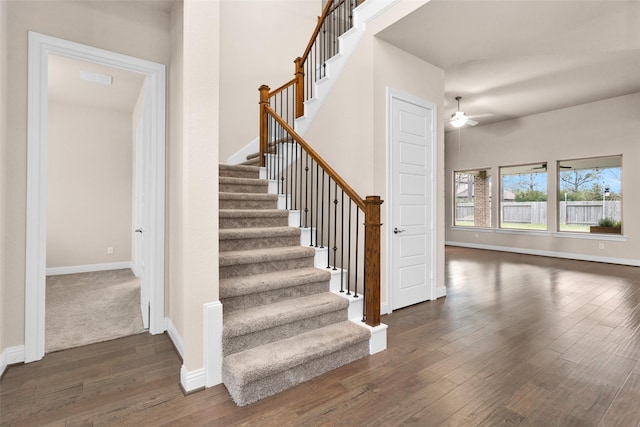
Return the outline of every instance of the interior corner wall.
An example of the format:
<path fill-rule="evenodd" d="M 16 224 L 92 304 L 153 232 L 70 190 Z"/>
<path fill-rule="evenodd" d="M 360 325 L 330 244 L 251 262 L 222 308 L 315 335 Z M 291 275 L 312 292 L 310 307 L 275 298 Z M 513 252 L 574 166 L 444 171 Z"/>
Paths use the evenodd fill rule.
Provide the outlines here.
<path fill-rule="evenodd" d="M 459 132 L 451 132 L 446 135 L 446 241 L 452 244 L 571 258 L 640 265 L 640 223 L 636 220 L 640 211 L 640 193 L 637 189 L 640 178 L 640 118 L 640 93 L 628 95 L 472 128 L 464 128 Z M 490 168 L 493 176 L 492 200 L 499 201 L 499 167 L 542 162 L 548 163 L 548 195 L 549 205 L 548 232 L 504 231 L 495 228 L 499 222 L 499 202 L 492 203 L 493 228 L 479 231 L 473 228 L 453 227 L 453 171 Z M 624 236 L 611 238 L 580 233 L 556 233 L 558 191 L 556 161 L 616 155 L 623 155 L 622 174 L 623 211 L 622 216 Z"/>
<path fill-rule="evenodd" d="M 183 267 L 183 210 L 182 189 L 184 184 L 183 135 L 183 9 L 182 3 L 176 3 L 171 9 L 170 32 L 170 63 L 168 69 L 168 83 L 169 91 L 167 99 L 169 122 L 168 134 L 169 138 L 167 161 L 167 203 L 168 217 L 166 223 L 165 247 L 166 255 L 165 275 L 170 285 L 165 290 L 165 310 L 173 326 L 178 334 L 182 336 L 184 329 L 183 314 L 184 298 Z"/>
<path fill-rule="evenodd" d="M 7 13 L 7 25 L 2 27 L 7 34 L 4 52 L 11 52 L 7 60 L 7 77 L 11 84 L 3 97 L 11 107 L 7 112 L 7 142 L 4 173 L 6 181 L 11 183 L 6 192 L 6 234 L 4 242 L 12 250 L 5 253 L 5 263 L 3 295 L 5 326 L 4 330 L 5 348 L 24 344 L 26 190 L 27 162 L 26 156 L 27 136 L 27 72 L 28 30 L 164 64 L 168 64 L 168 14 L 136 2 L 88 1 L 61 1 L 2 1 Z"/>
<path fill-rule="evenodd" d="M 302 55 L 317 22 L 317 18 L 321 13 L 321 2 L 317 0 L 284 0 L 278 1 L 246 0 L 244 1 L 222 1 L 220 7 L 221 18 L 220 27 L 220 95 L 221 103 L 224 107 L 220 112 L 220 157 L 223 161 L 256 138 L 259 132 L 258 107 L 259 93 L 258 89 L 263 83 L 274 89 L 294 78 L 294 59 Z"/>
<path fill-rule="evenodd" d="M 47 211 L 46 268 L 66 267 L 127 262 L 131 261 L 132 163 L 131 153 L 132 149 L 131 112 L 127 112 L 49 101 L 49 124 L 47 160 Z M 107 254 L 107 248 L 113 248 L 113 254 Z"/>
<path fill-rule="evenodd" d="M 183 179 L 179 197 L 182 202 L 182 248 L 183 326 L 182 335 L 184 342 L 183 366 L 190 372 L 204 368 L 204 311 L 204 304 L 218 301 L 218 196 L 219 130 L 220 98 L 219 93 L 220 65 L 220 1 L 184 0 L 183 61 L 183 112 L 182 155 Z"/>

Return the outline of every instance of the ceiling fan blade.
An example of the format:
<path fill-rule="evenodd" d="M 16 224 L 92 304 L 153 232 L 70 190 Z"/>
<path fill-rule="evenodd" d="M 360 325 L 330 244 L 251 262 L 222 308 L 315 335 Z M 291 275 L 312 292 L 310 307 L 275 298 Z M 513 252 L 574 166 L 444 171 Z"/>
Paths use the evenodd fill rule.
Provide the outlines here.
<path fill-rule="evenodd" d="M 465 117 L 470 118 L 475 118 L 492 117 L 493 115 L 493 113 L 482 113 L 478 114 L 468 115 Z"/>
<path fill-rule="evenodd" d="M 470 126 L 474 126 L 478 124 L 478 122 L 473 120 L 469 120 L 469 118 L 466 123 L 466 124 Z"/>

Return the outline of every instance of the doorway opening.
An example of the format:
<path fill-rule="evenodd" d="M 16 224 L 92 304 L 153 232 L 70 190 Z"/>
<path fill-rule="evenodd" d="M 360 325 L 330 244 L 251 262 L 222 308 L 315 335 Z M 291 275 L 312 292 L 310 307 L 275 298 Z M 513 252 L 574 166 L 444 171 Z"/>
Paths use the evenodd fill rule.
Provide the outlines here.
<path fill-rule="evenodd" d="M 145 131 L 142 146 L 144 172 L 143 177 L 143 195 L 135 195 L 142 205 L 142 222 L 135 225 L 144 235 L 141 252 L 144 256 L 141 295 L 146 294 L 148 301 L 148 330 L 155 335 L 165 331 L 164 306 L 164 232 L 165 184 L 165 66 L 160 64 L 36 33 L 30 31 L 29 36 L 27 174 L 27 229 L 25 307 L 25 363 L 41 359 L 45 351 L 45 303 L 47 252 L 47 164 L 49 106 L 48 101 L 48 70 L 50 57 L 58 56 L 139 74 L 144 77 L 143 89 L 144 99 L 141 116 Z M 104 251 L 109 252 L 116 248 L 107 247 Z M 141 263 L 135 262 L 135 268 L 139 267 Z"/>

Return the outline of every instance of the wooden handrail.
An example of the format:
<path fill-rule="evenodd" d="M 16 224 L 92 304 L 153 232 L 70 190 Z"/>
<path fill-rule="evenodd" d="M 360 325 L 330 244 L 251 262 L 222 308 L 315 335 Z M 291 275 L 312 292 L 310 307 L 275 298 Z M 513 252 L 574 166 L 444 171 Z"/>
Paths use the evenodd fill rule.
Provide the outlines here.
<path fill-rule="evenodd" d="M 298 79 L 296 78 L 298 77 L 294 77 L 294 78 L 273 91 L 269 92 L 269 97 L 272 97 L 285 90 L 296 83 Z"/>
<path fill-rule="evenodd" d="M 315 29 L 305 50 L 301 58 L 303 63 L 305 62 L 311 50 L 317 36 L 323 24 L 331 9 L 332 3 L 333 5 L 333 0 L 329 0 L 325 6 L 322 13 L 318 18 L 318 22 Z"/>
<path fill-rule="evenodd" d="M 275 112 L 270 106 L 266 105 L 264 110 L 272 117 L 297 143 L 301 145 L 304 149 L 319 166 L 324 169 L 327 173 L 339 186 L 356 204 L 362 211 L 366 211 L 366 207 L 364 199 L 351 187 L 346 182 L 315 150 L 314 151 L 307 142 L 303 140 L 301 136 L 294 131 L 292 127 Z"/>

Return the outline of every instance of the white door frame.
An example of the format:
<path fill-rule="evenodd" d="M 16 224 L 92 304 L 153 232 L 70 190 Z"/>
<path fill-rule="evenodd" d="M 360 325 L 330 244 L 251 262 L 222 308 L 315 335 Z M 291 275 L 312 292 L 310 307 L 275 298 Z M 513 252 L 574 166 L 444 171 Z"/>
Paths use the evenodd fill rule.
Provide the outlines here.
<path fill-rule="evenodd" d="M 150 84 L 145 85 L 145 98 L 150 99 L 149 126 L 153 143 L 149 145 L 151 162 L 150 167 L 151 183 L 147 201 L 149 205 L 150 216 L 145 238 L 149 240 L 147 255 L 151 305 L 150 331 L 153 335 L 165 332 L 164 294 L 165 154 L 165 115 L 166 95 L 165 90 L 166 74 L 164 65 L 29 31 L 28 76 L 27 180 L 25 294 L 25 363 L 41 359 L 45 351 L 45 290 L 46 268 L 46 217 L 48 118 L 48 54 L 54 54 L 117 68 L 145 75 Z"/>
<path fill-rule="evenodd" d="M 394 197 L 392 191 L 392 167 L 393 163 L 392 152 L 392 100 L 396 99 L 419 106 L 432 111 L 432 140 L 431 155 L 432 161 L 431 168 L 432 180 L 426 191 L 431 191 L 432 196 L 431 217 L 432 240 L 431 245 L 431 257 L 430 262 L 432 267 L 436 269 L 437 228 L 436 224 L 437 212 L 437 169 L 437 104 L 436 104 L 387 86 L 386 91 L 386 127 L 387 131 L 386 140 L 386 156 L 387 160 L 386 169 L 386 223 L 390 225 L 386 228 L 386 292 L 387 308 L 386 313 L 392 313 L 393 288 L 392 284 L 394 267 L 392 254 L 393 232 L 394 219 L 393 214 Z M 436 285 L 437 275 L 435 270 L 431 276 L 428 300 L 433 300 L 437 298 Z"/>

